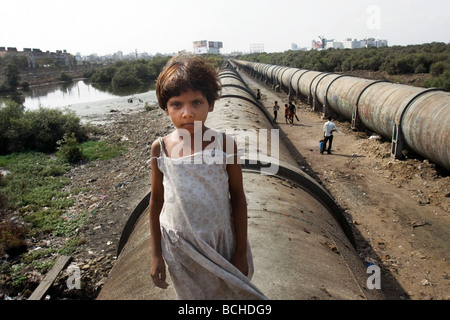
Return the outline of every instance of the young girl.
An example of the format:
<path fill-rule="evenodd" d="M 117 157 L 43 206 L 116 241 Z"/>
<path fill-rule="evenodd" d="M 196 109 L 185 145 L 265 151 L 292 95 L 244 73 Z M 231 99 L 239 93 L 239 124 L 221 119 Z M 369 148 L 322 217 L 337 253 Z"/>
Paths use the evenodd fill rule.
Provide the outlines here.
<path fill-rule="evenodd" d="M 250 282 L 253 271 L 252 259 L 247 236 L 247 211 L 246 200 L 243 188 L 241 167 L 236 157 L 237 147 L 232 138 L 209 129 L 204 125 L 209 112 L 213 111 L 215 102 L 219 97 L 221 86 L 216 72 L 200 57 L 179 55 L 173 58 L 167 64 L 157 80 L 156 93 L 160 106 L 170 118 L 176 129 L 170 134 L 155 141 L 151 147 L 152 189 L 150 203 L 150 224 L 152 251 L 151 276 L 155 285 L 162 288 L 167 288 L 165 265 L 167 263 L 171 278 L 179 299 L 263 299 L 267 298 Z M 233 151 L 231 155 L 223 152 L 229 148 Z M 206 136 L 213 137 L 212 141 L 204 141 Z"/>

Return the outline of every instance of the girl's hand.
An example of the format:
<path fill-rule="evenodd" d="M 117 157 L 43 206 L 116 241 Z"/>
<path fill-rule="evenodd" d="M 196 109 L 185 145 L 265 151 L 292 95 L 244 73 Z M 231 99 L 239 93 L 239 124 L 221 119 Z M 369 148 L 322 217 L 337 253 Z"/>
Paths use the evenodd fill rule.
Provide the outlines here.
<path fill-rule="evenodd" d="M 150 269 L 151 273 L 152 280 L 155 285 L 156 286 L 165 289 L 168 287 L 168 283 L 165 281 L 166 277 L 165 266 L 164 259 L 161 257 L 154 257 L 153 259 L 152 257 L 151 270 Z"/>
<path fill-rule="evenodd" d="M 243 255 L 238 254 L 234 253 L 230 261 L 234 266 L 238 269 L 246 276 L 248 276 L 249 270 L 249 268 L 247 258 L 245 254 Z"/>

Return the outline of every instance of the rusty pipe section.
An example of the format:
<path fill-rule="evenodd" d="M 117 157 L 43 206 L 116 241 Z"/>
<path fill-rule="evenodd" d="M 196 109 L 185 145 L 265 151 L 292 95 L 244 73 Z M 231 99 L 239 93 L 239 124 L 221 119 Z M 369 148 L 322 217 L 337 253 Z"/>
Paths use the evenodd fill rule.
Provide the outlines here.
<path fill-rule="evenodd" d="M 393 152 L 396 157 L 401 157 L 401 149 L 408 149 L 421 156 L 428 159 L 446 169 L 450 171 L 450 93 L 446 91 L 437 89 L 426 89 L 382 81 L 370 80 L 344 75 L 271 65 L 239 60 L 232 60 L 235 65 L 242 68 L 257 78 L 269 84 L 280 85 L 293 96 L 303 97 L 317 110 L 320 105 L 326 114 L 328 109 L 352 121 L 352 126 L 360 125 L 369 129 L 392 141 L 393 145 Z"/>
<path fill-rule="evenodd" d="M 215 102 L 214 111 L 209 114 L 206 126 L 233 135 L 238 145 L 239 155 L 242 161 L 244 186 L 248 206 L 248 235 L 254 260 L 255 270 L 252 282 L 271 299 L 382 299 L 381 291 L 368 289 L 366 268 L 356 252 L 352 231 L 341 210 L 326 190 L 299 168 L 290 151 L 280 139 L 265 139 L 268 137 L 253 134 L 254 130 L 272 130 L 273 126 L 268 115 L 234 69 L 230 67 L 221 69 L 220 78 L 223 86 L 221 99 Z M 122 234 L 118 252 L 118 259 L 97 299 L 148 299 L 152 300 L 177 299 L 168 274 L 169 287 L 165 290 L 154 287 L 150 277 L 150 263 L 151 251 L 147 196 L 141 202 L 131 216 Z M 265 174 L 262 169 L 275 162 L 279 165 L 277 171 L 271 174 Z M 259 146 L 254 150 L 246 151 L 247 147 L 243 140 Z M 267 145 L 269 150 L 279 149 L 278 153 L 270 153 L 260 157 Z M 265 144 L 260 140 L 271 140 Z"/>

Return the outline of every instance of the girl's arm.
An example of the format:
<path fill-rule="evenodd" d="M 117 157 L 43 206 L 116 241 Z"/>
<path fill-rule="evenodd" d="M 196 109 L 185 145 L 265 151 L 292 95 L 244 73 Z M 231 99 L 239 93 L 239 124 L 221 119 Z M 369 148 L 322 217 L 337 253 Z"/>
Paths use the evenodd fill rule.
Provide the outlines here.
<path fill-rule="evenodd" d="M 161 247 L 161 234 L 159 218 L 164 202 L 164 191 L 162 182 L 163 176 L 157 165 L 157 158 L 160 154 L 160 145 L 158 141 L 156 141 L 152 144 L 151 151 L 151 193 L 149 209 L 150 221 L 151 249 L 152 254 L 151 259 L 151 270 L 150 270 L 152 279 L 155 285 L 161 288 L 167 288 L 168 285 L 165 280 L 166 279 L 165 264 L 162 254 Z"/>
<path fill-rule="evenodd" d="M 238 162 L 237 147 L 233 139 L 229 139 L 227 143 L 233 143 L 234 147 L 234 154 L 233 161 L 227 165 L 227 170 L 229 178 L 229 186 L 231 201 L 231 206 L 233 218 L 236 242 L 235 251 L 231 259 L 231 263 L 237 267 L 244 275 L 248 275 L 247 246 L 247 205 L 243 185 L 242 171 L 240 163 Z"/>

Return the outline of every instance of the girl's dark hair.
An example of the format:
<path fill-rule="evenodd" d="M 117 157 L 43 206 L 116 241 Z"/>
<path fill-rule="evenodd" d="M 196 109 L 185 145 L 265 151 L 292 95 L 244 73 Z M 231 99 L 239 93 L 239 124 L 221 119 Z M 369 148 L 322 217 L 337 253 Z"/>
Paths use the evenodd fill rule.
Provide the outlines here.
<path fill-rule="evenodd" d="M 181 95 L 181 93 L 191 90 L 201 91 L 210 105 L 220 98 L 221 84 L 217 72 L 207 61 L 200 57 L 191 55 L 177 55 L 168 61 L 166 65 L 159 75 L 156 85 L 156 94 L 159 105 L 163 110 L 166 110 L 168 100 L 172 97 Z"/>

